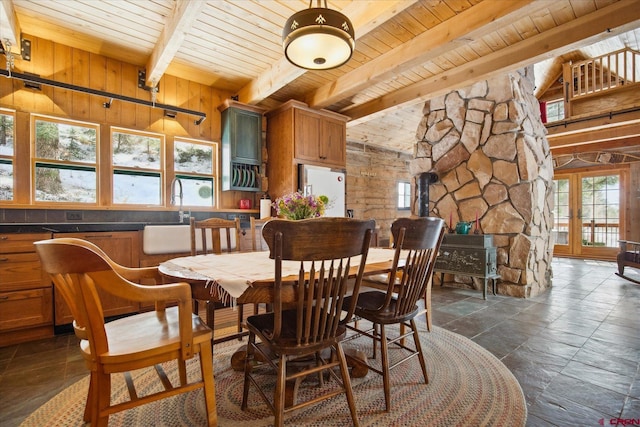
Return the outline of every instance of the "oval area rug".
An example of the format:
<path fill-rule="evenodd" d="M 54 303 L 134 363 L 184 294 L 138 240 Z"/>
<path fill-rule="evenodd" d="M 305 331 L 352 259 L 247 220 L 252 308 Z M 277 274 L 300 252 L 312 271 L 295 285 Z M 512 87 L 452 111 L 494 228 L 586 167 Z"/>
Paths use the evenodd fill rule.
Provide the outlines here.
<path fill-rule="evenodd" d="M 420 332 L 429 376 L 429 384 L 424 384 L 417 359 L 404 363 L 391 371 L 392 411 L 385 413 L 382 376 L 370 371 L 364 378 L 354 378 L 352 382 L 360 424 L 366 426 L 524 426 L 527 418 L 526 404 L 520 385 L 511 372 L 492 354 L 467 338 L 435 326 L 432 332 Z M 253 387 L 249 396 L 249 410 L 240 410 L 244 373 L 233 371 L 230 366 L 230 357 L 241 344 L 233 342 L 215 346 L 214 361 L 218 422 L 220 426 L 267 426 L 273 424 L 273 418 Z M 202 426 L 206 424 L 204 416 L 204 401 L 201 389 L 109 416 L 109 426 Z M 89 380 L 88 376 L 65 389 L 29 416 L 20 426 L 27 427 L 48 425 L 63 426 L 84 426 L 82 418 Z M 345 396 L 340 395 L 319 404 L 302 409 L 285 416 L 285 424 L 299 426 L 341 426 L 352 425 Z M 135 371 L 134 379 L 142 394 L 153 391 L 157 380 L 151 369 Z M 124 401 L 128 395 L 122 375 L 115 375 L 112 384 L 112 401 Z M 357 347 L 370 354 L 371 339 L 360 338 L 345 343 L 344 348 Z M 199 371 L 197 360 L 189 360 L 188 365 L 189 378 L 197 378 Z M 166 364 L 165 368 L 172 381 L 177 381 L 176 364 Z"/>

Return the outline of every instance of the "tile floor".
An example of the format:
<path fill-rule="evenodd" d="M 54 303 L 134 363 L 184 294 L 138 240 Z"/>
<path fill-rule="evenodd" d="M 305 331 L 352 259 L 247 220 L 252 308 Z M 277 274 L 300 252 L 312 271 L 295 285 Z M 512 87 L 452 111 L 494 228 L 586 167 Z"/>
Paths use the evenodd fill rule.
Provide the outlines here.
<path fill-rule="evenodd" d="M 435 286 L 433 294 L 434 324 L 470 338 L 500 358 L 519 380 L 527 401 L 529 413 L 527 426 L 592 426 L 614 424 L 618 419 L 635 420 L 637 425 L 640 415 L 640 286 L 615 276 L 615 263 L 584 260 L 555 259 L 553 265 L 553 288 L 541 296 L 525 300 L 491 295 L 484 302 L 480 292 Z M 86 374 L 74 336 L 64 335 L 49 339 L 0 349 L 0 423 L 3 427 L 16 426 L 30 413 L 58 392 Z M 640 273 L 630 272 L 640 279 Z"/>

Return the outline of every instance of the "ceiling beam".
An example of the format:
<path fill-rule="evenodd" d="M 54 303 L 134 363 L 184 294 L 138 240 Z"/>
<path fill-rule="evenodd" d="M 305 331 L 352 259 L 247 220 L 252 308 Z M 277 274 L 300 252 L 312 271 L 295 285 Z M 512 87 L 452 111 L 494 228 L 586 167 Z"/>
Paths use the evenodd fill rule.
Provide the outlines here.
<path fill-rule="evenodd" d="M 148 61 L 146 65 L 146 84 L 151 87 L 155 86 L 165 72 L 184 41 L 186 35 L 206 5 L 206 1 L 177 0 L 173 13 L 168 19 Z"/>
<path fill-rule="evenodd" d="M 612 140 L 610 141 L 591 141 L 578 145 L 559 147 L 555 148 L 551 146 L 551 151 L 552 155 L 556 156 L 569 155 L 591 151 L 616 150 L 627 152 L 630 147 L 636 147 L 640 145 L 640 135 L 636 135 Z"/>
<path fill-rule="evenodd" d="M 0 41 L 5 49 L 7 39 L 12 46 L 11 52 L 15 53 L 20 53 L 20 26 L 11 0 L 0 0 Z"/>
<path fill-rule="evenodd" d="M 457 68 L 444 72 L 365 103 L 343 109 L 339 112 L 352 118 L 346 126 L 352 126 L 372 119 L 391 110 L 400 108 L 406 105 L 422 102 L 476 82 L 503 73 L 518 69 L 557 55 L 568 49 L 574 49 L 606 39 L 636 27 L 640 17 L 640 9 L 634 1 L 622 1 L 610 5 L 591 13 L 477 59 Z"/>
<path fill-rule="evenodd" d="M 612 127 L 607 127 L 598 129 L 594 128 L 589 128 L 579 132 L 572 132 L 559 135 L 550 135 L 547 137 L 551 149 L 560 148 L 608 141 L 625 138 L 640 136 L 640 121 L 631 123 L 623 124 Z"/>
<path fill-rule="evenodd" d="M 340 12 L 347 16 L 353 23 L 356 35 L 356 44 L 358 38 L 363 36 L 417 2 L 419 0 L 369 0 L 367 1 L 353 1 Z M 292 65 L 284 55 L 259 76 L 240 89 L 237 94 L 240 102 L 251 104 L 255 104 L 268 97 L 307 72 L 307 70 Z"/>
<path fill-rule="evenodd" d="M 553 4 L 556 0 L 518 0 L 507 2 L 482 2 L 456 15 L 395 48 L 314 91 L 305 99 L 308 105 L 315 108 L 324 108 L 356 94 L 374 84 L 383 82 L 459 47 L 463 46 L 522 18 L 530 15 Z"/>

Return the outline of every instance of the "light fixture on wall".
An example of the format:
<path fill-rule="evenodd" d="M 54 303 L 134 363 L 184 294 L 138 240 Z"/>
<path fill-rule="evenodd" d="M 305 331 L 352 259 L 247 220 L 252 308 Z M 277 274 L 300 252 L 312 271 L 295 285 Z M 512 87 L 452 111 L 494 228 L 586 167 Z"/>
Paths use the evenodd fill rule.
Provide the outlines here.
<path fill-rule="evenodd" d="M 323 70 L 335 68 L 344 64 L 351 58 L 355 45 L 355 37 L 352 23 L 346 16 L 339 12 L 328 8 L 326 0 L 324 0 L 324 7 L 320 7 L 322 0 L 317 0 L 317 7 L 313 8 L 310 0 L 308 9 L 297 12 L 288 19 L 284 27 L 282 37 L 285 56 L 291 63 L 299 67 L 312 70 Z"/>

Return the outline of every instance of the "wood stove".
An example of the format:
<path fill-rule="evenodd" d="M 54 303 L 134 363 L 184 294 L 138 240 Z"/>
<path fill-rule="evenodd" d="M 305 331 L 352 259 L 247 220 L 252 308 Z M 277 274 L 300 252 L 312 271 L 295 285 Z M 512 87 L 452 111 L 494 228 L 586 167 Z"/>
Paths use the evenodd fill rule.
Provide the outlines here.
<path fill-rule="evenodd" d="M 501 277 L 497 274 L 496 248 L 493 244 L 493 236 L 485 234 L 444 234 L 443 242 L 440 247 L 440 252 L 436 260 L 434 271 L 440 274 L 440 281 L 441 287 L 444 283 L 444 273 L 475 277 L 483 279 L 483 299 L 486 299 L 487 287 L 488 280 L 492 280 L 492 289 L 494 296 L 496 293 L 496 280 Z"/>

